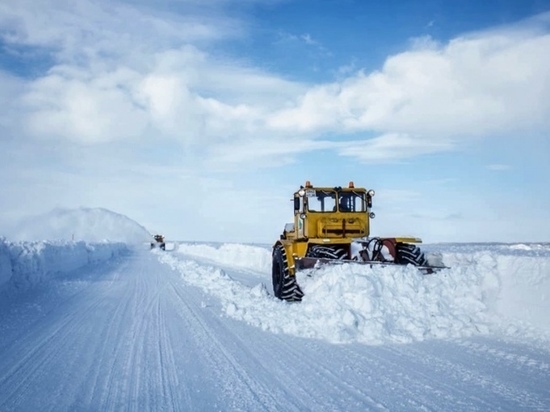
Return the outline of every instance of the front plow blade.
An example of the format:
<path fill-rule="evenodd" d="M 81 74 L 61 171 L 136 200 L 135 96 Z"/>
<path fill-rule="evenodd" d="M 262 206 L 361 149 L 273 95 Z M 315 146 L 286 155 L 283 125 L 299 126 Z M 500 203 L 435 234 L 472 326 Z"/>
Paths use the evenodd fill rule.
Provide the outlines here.
<path fill-rule="evenodd" d="M 406 266 L 406 265 L 388 261 L 362 261 L 346 259 L 333 259 L 325 258 L 304 257 L 295 259 L 295 267 L 297 271 L 308 269 L 316 269 L 322 266 L 326 265 L 355 264 L 375 266 Z M 433 274 L 443 269 L 448 269 L 448 267 L 440 265 L 424 265 L 420 266 L 414 266 L 423 274 Z"/>

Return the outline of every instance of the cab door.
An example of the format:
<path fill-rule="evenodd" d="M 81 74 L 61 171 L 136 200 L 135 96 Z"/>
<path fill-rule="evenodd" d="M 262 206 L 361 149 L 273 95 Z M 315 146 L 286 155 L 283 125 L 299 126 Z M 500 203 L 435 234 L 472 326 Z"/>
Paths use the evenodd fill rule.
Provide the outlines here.
<path fill-rule="evenodd" d="M 294 204 L 295 224 L 295 228 L 298 239 L 306 237 L 305 222 L 305 217 L 304 207 L 305 197 L 300 197 L 298 194 L 294 199 Z"/>

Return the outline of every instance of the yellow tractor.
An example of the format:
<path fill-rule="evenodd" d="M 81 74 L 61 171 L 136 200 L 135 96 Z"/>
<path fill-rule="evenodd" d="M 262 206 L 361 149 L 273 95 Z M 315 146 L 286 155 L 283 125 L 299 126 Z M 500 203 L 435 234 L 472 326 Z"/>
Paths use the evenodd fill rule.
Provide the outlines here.
<path fill-rule="evenodd" d="M 374 191 L 355 187 L 353 181 L 346 187 L 315 187 L 308 181 L 293 194 L 294 222 L 286 224 L 283 233 L 273 246 L 272 259 L 272 278 L 274 294 L 277 298 L 288 301 L 301 301 L 304 294 L 296 280 L 296 271 L 317 267 L 320 264 L 330 264 L 351 262 L 374 265 L 404 265 L 411 264 L 418 267 L 423 273 L 431 273 L 444 267 L 429 264 L 424 254 L 414 243 L 421 243 L 421 239 L 413 237 L 387 238 L 370 237 L 370 219 L 375 216 L 371 210 Z"/>

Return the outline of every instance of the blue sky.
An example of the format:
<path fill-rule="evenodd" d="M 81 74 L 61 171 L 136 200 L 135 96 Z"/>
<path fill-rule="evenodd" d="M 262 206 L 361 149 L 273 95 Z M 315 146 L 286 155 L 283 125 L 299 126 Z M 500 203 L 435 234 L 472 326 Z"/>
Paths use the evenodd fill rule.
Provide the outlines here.
<path fill-rule="evenodd" d="M 343 185 L 350 181 L 376 190 L 373 236 L 416 235 L 428 242 L 481 241 L 550 241 L 550 195 L 547 190 L 550 173 L 550 1 L 356 1 L 200 0 L 119 2 L 105 0 L 70 2 L 24 0 L 0 3 L 0 127 L 0 172 L 2 176 L 0 234 L 12 235 L 17 220 L 57 208 L 104 207 L 125 215 L 172 239 L 272 243 L 292 216 L 290 196 L 305 180 L 328 186 Z"/>

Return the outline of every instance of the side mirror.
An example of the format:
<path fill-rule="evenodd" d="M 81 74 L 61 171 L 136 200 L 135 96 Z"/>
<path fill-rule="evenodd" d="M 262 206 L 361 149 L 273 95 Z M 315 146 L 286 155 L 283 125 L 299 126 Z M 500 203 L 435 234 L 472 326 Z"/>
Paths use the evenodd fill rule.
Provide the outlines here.
<path fill-rule="evenodd" d="M 372 198 L 371 196 L 367 196 L 367 208 L 370 208 L 368 209 L 372 208 Z"/>
<path fill-rule="evenodd" d="M 299 197 L 295 197 L 294 200 L 294 210 L 296 211 L 300 210 L 300 203 L 301 199 Z"/>

